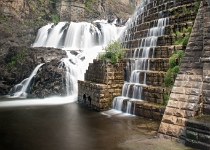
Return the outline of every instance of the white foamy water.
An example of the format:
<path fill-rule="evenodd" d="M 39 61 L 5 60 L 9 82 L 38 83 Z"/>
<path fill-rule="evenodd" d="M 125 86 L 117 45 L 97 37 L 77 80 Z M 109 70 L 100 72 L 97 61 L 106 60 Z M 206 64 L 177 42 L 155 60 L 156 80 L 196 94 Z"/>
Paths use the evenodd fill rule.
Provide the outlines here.
<path fill-rule="evenodd" d="M 61 63 L 58 67 L 63 69 L 66 74 L 64 80 L 65 80 L 65 84 L 67 96 L 77 95 L 78 91 L 78 87 L 77 80 L 84 80 L 84 74 L 88 68 L 89 64 L 93 62 L 93 59 L 97 58 L 99 53 L 105 52 L 101 49 L 105 46 L 112 40 L 117 40 L 124 31 L 125 27 L 117 27 L 113 24 L 108 23 L 105 20 L 99 21 L 95 21 L 95 25 L 85 22 L 81 22 L 77 23 L 73 22 L 70 23 L 66 22 L 60 22 L 57 24 L 49 24 L 39 29 L 36 39 L 32 47 L 48 47 L 59 48 L 66 51 L 68 58 L 61 59 Z M 41 63 L 35 70 L 29 78 L 25 79 L 19 84 L 12 88 L 9 93 L 10 97 L 22 97 L 26 98 L 29 91 L 27 91 L 30 85 L 31 80 L 36 74 L 38 70 L 42 65 Z M 72 50 L 78 53 L 75 55 L 71 54 Z"/>
<path fill-rule="evenodd" d="M 113 108 L 117 110 L 122 110 L 123 106 L 123 101 L 129 99 L 127 103 L 127 105 L 126 112 L 132 114 L 135 110 L 135 104 L 133 108 L 134 111 L 132 111 L 132 105 L 131 101 L 142 101 L 142 100 L 146 101 L 146 100 L 145 96 L 143 99 L 143 87 L 148 85 L 146 84 L 147 78 L 147 73 L 150 69 L 150 59 L 154 57 L 154 53 L 157 42 L 159 36 L 163 36 L 165 31 L 165 25 L 166 27 L 169 23 L 169 18 L 163 18 L 163 13 L 159 11 L 159 18 L 158 20 L 154 20 L 153 25 L 154 26 L 148 29 L 146 37 L 142 37 L 138 40 L 138 44 L 137 48 L 135 48 L 133 55 L 126 64 L 126 76 L 130 77 L 128 81 L 130 82 L 125 82 L 123 87 L 122 90 L 123 91 L 121 96 L 117 97 L 114 98 L 113 103 Z M 135 26 L 138 24 L 144 23 L 144 19 L 145 15 L 149 15 L 149 12 L 146 5 L 150 3 L 150 0 L 143 0 L 139 7 L 138 8 L 135 12 L 132 18 L 128 20 L 127 25 L 126 23 L 127 28 L 123 35 L 122 40 L 125 43 L 131 40 L 134 40 L 134 37 L 133 32 L 138 30 Z M 135 28 L 136 28 L 136 29 L 135 31 L 131 31 L 128 29 L 132 29 Z M 153 2 L 153 3 L 154 8 L 157 4 Z M 124 48 L 130 48 L 125 46 Z"/>
<path fill-rule="evenodd" d="M 20 107 L 35 106 L 46 106 L 57 105 L 61 105 L 75 102 L 76 100 L 77 102 L 77 95 L 72 95 L 64 98 L 62 97 L 55 97 L 42 99 L 21 99 L 23 100 L 19 99 L 20 100 L 5 99 L 5 101 L 0 101 L 0 108 L 16 107 Z M 2 99 L 4 99 L 3 97 Z"/>

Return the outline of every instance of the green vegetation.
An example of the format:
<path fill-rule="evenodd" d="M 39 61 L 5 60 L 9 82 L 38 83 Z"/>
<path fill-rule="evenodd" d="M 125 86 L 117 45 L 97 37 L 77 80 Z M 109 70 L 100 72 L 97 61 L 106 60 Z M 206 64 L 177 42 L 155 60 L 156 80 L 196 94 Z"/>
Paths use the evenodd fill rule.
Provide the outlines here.
<path fill-rule="evenodd" d="M 168 70 L 166 75 L 164 79 L 165 85 L 167 87 L 172 87 L 173 85 L 173 83 L 178 73 L 181 63 L 182 59 L 184 55 L 184 51 L 183 50 L 179 50 L 175 52 L 176 53 L 172 55 L 169 60 L 169 65 L 170 69 Z"/>
<path fill-rule="evenodd" d="M 58 23 L 59 22 L 59 18 L 58 14 L 54 12 L 52 15 L 52 19 L 53 23 Z"/>
<path fill-rule="evenodd" d="M 170 93 L 167 93 L 163 92 L 163 105 L 167 105 L 170 95 Z"/>
<path fill-rule="evenodd" d="M 22 60 L 24 55 L 28 50 L 26 49 L 27 50 L 22 50 L 22 52 L 16 56 L 13 56 L 11 59 L 11 60 L 7 65 L 8 68 L 13 68 L 15 63 L 20 60 Z"/>
<path fill-rule="evenodd" d="M 89 11 L 91 11 L 93 3 L 97 1 L 95 0 L 86 0 L 85 3 L 85 9 Z"/>
<path fill-rule="evenodd" d="M 54 4 L 55 2 L 56 4 L 56 0 L 50 0 L 50 3 Z"/>
<path fill-rule="evenodd" d="M 124 55 L 124 51 L 121 47 L 121 45 L 120 41 L 112 41 L 104 48 L 103 48 L 105 51 L 105 53 L 101 55 L 100 54 L 100 59 L 104 60 L 105 59 L 107 58 L 111 60 L 109 61 L 114 64 L 118 62 L 118 59 L 122 59 Z"/>
<path fill-rule="evenodd" d="M 195 12 L 197 12 L 200 6 L 200 0 L 196 0 L 194 3 L 195 6 L 194 11 Z"/>
<path fill-rule="evenodd" d="M 192 27 L 190 26 L 187 28 L 183 28 L 182 33 L 178 31 L 176 31 L 177 38 L 174 44 L 176 45 L 180 45 L 187 46 L 190 36 L 192 29 Z M 183 33 L 185 34 L 182 34 Z"/>

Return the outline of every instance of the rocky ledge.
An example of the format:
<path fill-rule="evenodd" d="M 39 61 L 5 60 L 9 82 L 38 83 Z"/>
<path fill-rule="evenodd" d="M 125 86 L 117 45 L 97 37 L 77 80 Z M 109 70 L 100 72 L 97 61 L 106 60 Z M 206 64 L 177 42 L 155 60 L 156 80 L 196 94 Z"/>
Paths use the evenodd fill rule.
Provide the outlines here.
<path fill-rule="evenodd" d="M 59 49 L 49 48 L 36 48 L 23 46 L 19 46 L 17 47 L 13 47 L 9 48 L 7 52 L 3 54 L 2 55 L 0 61 L 0 95 L 5 95 L 9 93 L 10 88 L 19 83 L 24 79 L 29 77 L 32 72 L 38 64 L 42 63 L 46 63 L 39 70 L 37 74 L 34 78 L 34 83 L 31 89 L 31 97 L 47 97 L 43 95 L 48 95 L 52 93 L 55 95 L 59 93 L 59 95 L 65 92 L 61 92 L 62 83 L 62 73 L 60 69 L 58 68 L 61 59 L 67 57 L 66 52 Z M 49 91 L 43 90 L 41 89 L 49 89 Z M 54 90 L 56 91 L 58 92 L 54 92 Z"/>

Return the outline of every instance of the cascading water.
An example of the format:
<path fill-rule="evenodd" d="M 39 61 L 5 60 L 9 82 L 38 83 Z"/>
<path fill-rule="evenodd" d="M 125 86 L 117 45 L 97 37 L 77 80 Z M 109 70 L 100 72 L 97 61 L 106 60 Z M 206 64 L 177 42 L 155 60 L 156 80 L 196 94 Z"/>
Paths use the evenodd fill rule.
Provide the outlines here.
<path fill-rule="evenodd" d="M 125 81 L 122 91 L 122 96 L 114 98 L 113 103 L 113 107 L 114 109 L 122 111 L 123 101 L 123 100 L 128 99 L 126 112 L 129 113 L 134 113 L 131 110 L 132 105 L 131 101 L 139 101 L 143 100 L 142 94 L 143 88 L 146 85 L 147 71 L 150 70 L 150 59 L 154 57 L 154 53 L 157 42 L 158 37 L 164 35 L 164 32 L 165 26 L 169 24 L 169 19 L 167 18 L 163 18 L 163 14 L 160 10 L 158 17 L 159 15 L 159 19 L 153 22 L 153 27 L 150 28 L 147 33 L 147 36 L 138 40 L 138 46 L 134 51 L 132 58 L 129 59 L 126 66 L 127 74 L 126 76 L 130 76 L 129 82 Z M 132 34 L 131 34 L 129 29 L 134 28 L 138 21 L 138 24 L 144 23 L 144 12 L 148 12 L 147 8 L 147 4 L 150 3 L 150 0 L 143 0 L 139 7 L 134 14 L 134 16 L 128 21 L 127 25 L 127 29 L 124 33 L 124 37 L 122 40 L 124 43 L 130 40 L 132 40 Z M 153 5 L 155 6 L 156 5 L 153 1 Z M 124 93 L 129 93 L 127 94 Z"/>
<path fill-rule="evenodd" d="M 66 22 L 61 22 L 56 25 L 52 24 L 47 25 L 41 28 L 38 33 L 37 37 L 33 46 L 36 47 L 49 47 L 60 48 L 67 51 L 68 58 L 63 58 L 59 67 L 63 67 L 66 74 L 65 76 L 66 92 L 68 96 L 73 95 L 77 95 L 78 87 L 77 80 L 84 80 L 84 75 L 85 71 L 88 67 L 89 63 L 93 62 L 93 59 L 97 57 L 99 52 L 103 52 L 102 47 L 107 45 L 111 40 L 117 40 L 124 31 L 125 27 L 117 27 L 113 24 L 108 23 L 104 20 L 102 21 L 95 21 L 96 26 L 90 23 L 84 22 L 77 23 L 73 22 L 70 23 Z M 71 54 L 70 51 L 75 51 L 79 54 L 75 55 Z"/>
<path fill-rule="evenodd" d="M 30 87 L 31 82 L 33 78 L 37 73 L 39 69 L 44 63 L 43 63 L 39 65 L 33 70 L 33 71 L 29 77 L 29 78 L 24 79 L 22 82 L 16 85 L 12 88 L 10 89 L 9 93 L 9 97 L 12 98 L 20 97 L 21 98 L 26 98 L 28 93 L 28 91 Z"/>

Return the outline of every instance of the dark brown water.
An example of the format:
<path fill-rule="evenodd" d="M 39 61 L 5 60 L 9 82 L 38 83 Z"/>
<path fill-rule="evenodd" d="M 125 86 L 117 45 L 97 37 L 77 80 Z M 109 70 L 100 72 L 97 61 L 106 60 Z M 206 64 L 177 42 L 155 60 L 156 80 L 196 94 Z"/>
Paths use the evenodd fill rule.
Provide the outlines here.
<path fill-rule="evenodd" d="M 115 114 L 110 114 L 110 112 L 105 112 L 101 113 L 87 108 L 77 103 L 71 103 L 67 104 L 57 105 L 36 106 L 12 107 L 0 107 L 0 150 L 104 150 L 117 150 L 123 149 L 122 144 L 129 140 L 136 140 L 155 136 L 159 123 L 154 121 L 134 116 L 130 116 Z"/>

